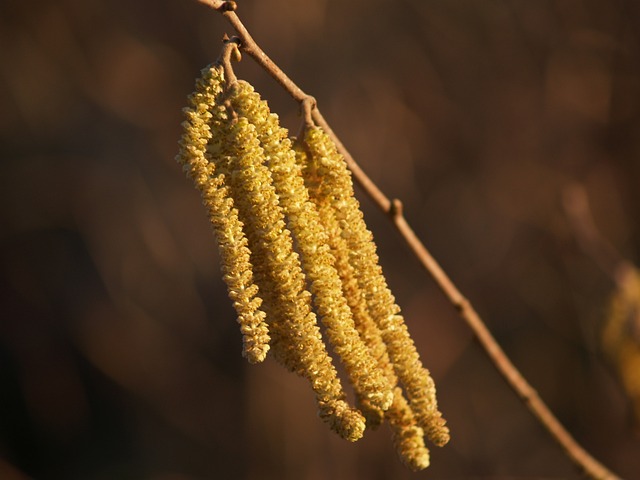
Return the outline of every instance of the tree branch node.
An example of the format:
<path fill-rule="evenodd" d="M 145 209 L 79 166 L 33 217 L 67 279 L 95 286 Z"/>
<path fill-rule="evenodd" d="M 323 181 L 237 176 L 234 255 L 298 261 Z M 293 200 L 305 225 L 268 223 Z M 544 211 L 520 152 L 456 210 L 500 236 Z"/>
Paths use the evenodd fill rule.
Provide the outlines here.
<path fill-rule="evenodd" d="M 236 11 L 237 7 L 237 3 L 234 1 L 232 1 L 228 0 L 230 1 L 225 1 L 219 6 L 215 9 L 222 13 L 232 11 Z"/>
<path fill-rule="evenodd" d="M 403 216 L 403 204 L 401 200 L 396 198 L 394 198 L 389 204 L 388 214 L 394 219 L 398 218 Z"/>
<path fill-rule="evenodd" d="M 454 307 L 458 313 L 462 314 L 463 313 L 469 308 L 469 302 L 464 296 L 460 296 L 456 301 L 452 302 Z"/>

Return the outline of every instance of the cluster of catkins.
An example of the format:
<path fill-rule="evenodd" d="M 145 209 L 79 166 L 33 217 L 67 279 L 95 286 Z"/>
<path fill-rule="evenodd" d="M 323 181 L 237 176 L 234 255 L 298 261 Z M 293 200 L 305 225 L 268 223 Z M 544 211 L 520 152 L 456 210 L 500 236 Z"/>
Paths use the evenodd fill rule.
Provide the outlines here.
<path fill-rule="evenodd" d="M 238 317 L 244 343 L 243 354 L 251 363 L 261 362 L 270 350 L 276 360 L 309 381 L 316 396 L 320 417 L 342 437 L 353 442 L 362 436 L 366 427 L 375 427 L 387 420 L 401 460 L 414 470 L 424 469 L 430 463 L 424 436 L 440 447 L 449 441 L 449 431 L 437 407 L 434 382 L 422 363 L 379 265 L 376 248 L 354 195 L 351 175 L 344 160 L 329 137 L 318 127 L 308 125 L 299 139 L 292 141 L 268 106 L 246 81 L 225 81 L 223 66 L 213 65 L 204 69 L 185 110 L 186 119 L 177 159 L 200 192 L 218 241 L 223 275 Z M 357 406 L 349 405 L 323 336 L 342 363 L 355 393 Z M 321 333 L 317 319 L 325 326 Z"/>

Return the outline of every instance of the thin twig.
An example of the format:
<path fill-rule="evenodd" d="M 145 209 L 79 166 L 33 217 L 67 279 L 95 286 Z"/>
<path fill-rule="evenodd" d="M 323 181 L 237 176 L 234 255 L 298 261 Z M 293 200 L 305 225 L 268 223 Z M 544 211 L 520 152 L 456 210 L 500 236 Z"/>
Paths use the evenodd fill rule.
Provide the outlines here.
<path fill-rule="evenodd" d="M 486 353 L 497 369 L 535 417 L 563 449 L 569 458 L 591 478 L 601 480 L 615 480 L 620 479 L 583 449 L 562 425 L 506 355 L 468 300 L 464 297 L 416 235 L 404 217 L 402 203 L 395 198 L 392 202 L 363 171 L 356 162 L 323 117 L 314 100 L 311 114 L 314 122 L 329 135 L 345 159 L 357 182 L 376 205 L 390 217 L 396 228 L 413 252 L 416 258 L 435 281 L 438 286 L 473 332 Z M 238 35 L 241 50 L 250 56 L 290 94 L 292 98 L 304 105 L 310 102 L 310 97 L 287 76 L 267 55 L 253 39 L 235 12 L 236 3 L 218 0 L 197 0 L 219 11 L 225 16 Z"/>
<path fill-rule="evenodd" d="M 236 37 L 230 39 L 225 36 L 223 40 L 224 46 L 217 61 L 218 64 L 222 65 L 227 89 L 229 88 L 237 82 L 237 78 L 231 65 L 231 59 L 233 55 L 237 61 L 240 61 L 241 57 L 240 51 L 238 45 L 240 40 Z"/>

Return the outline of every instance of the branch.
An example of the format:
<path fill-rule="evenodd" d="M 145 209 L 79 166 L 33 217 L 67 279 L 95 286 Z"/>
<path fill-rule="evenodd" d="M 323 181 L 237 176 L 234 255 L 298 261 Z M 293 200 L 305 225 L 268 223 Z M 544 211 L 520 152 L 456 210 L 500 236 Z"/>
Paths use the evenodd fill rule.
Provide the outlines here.
<path fill-rule="evenodd" d="M 568 457 L 591 478 L 601 480 L 620 480 L 617 476 L 594 458 L 571 436 L 509 359 L 469 301 L 464 297 L 416 235 L 404 216 L 401 200 L 390 200 L 364 172 L 359 166 L 323 117 L 315 101 L 291 80 L 266 54 L 253 39 L 235 12 L 237 7 L 235 2 L 216 0 L 197 0 L 219 12 L 226 18 L 237 33 L 241 50 L 250 56 L 290 94 L 306 110 L 311 109 L 312 120 L 329 135 L 346 161 L 356 181 L 376 205 L 389 216 L 398 231 L 413 252 L 416 258 L 435 282 L 473 332 L 487 355 L 509 385 L 522 400 L 533 415 L 563 449 Z"/>

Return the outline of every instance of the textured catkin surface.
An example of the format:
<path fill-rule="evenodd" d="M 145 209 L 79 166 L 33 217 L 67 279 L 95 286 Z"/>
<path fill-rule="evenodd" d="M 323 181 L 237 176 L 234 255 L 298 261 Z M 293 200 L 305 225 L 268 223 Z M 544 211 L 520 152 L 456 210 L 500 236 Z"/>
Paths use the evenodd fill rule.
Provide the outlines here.
<path fill-rule="evenodd" d="M 581 478 L 499 378 L 432 283 L 415 264 L 385 218 L 356 189 L 370 229 L 374 232 L 383 268 L 419 352 L 437 382 L 440 405 L 454 434 L 447 448 L 433 448 L 429 471 L 414 475 L 397 459 L 385 424 L 354 445 L 340 439 L 314 416 L 317 409 L 306 380 L 288 374 L 271 359 L 254 366 L 241 357 L 242 339 L 220 270 L 220 260 L 199 195 L 174 162 L 186 98 L 201 67 L 215 60 L 223 33 L 233 33 L 222 18 L 196 2 L 52 1 L 2 2 L 0 17 L 0 375 L 1 382 L 0 478 L 291 479 L 372 480 L 429 478 Z M 598 228 L 627 258 L 638 263 L 640 248 L 640 94 L 639 3 L 586 0 L 579 2 L 458 2 L 299 0 L 241 0 L 239 12 L 258 42 L 295 81 L 317 98 L 324 115 L 359 162 L 389 196 L 401 198 L 412 226 L 481 314 L 534 387 L 588 450 L 625 478 L 640 478 L 639 443 L 630 426 L 631 412 L 621 388 L 598 354 L 600 327 L 611 293 L 611 284 L 576 247 L 559 206 L 560 190 L 570 180 L 585 184 Z M 298 134 L 298 108 L 271 79 L 245 58 L 236 71 L 255 86 L 291 133 Z"/>

